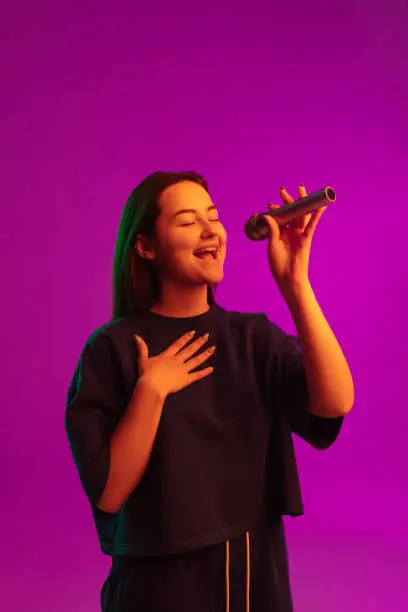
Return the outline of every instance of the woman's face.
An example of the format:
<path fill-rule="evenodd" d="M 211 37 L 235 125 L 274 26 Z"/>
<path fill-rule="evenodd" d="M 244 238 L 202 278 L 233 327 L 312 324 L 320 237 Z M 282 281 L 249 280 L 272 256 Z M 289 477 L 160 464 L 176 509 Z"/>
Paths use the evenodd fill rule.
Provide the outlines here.
<path fill-rule="evenodd" d="M 218 217 L 218 212 L 207 191 L 199 185 L 190 181 L 183 181 L 167 188 L 161 195 L 158 202 L 161 212 L 156 222 L 156 237 L 154 241 L 154 260 L 161 279 L 184 285 L 218 284 L 223 279 L 223 265 L 225 260 L 227 236 L 225 230 Z M 210 248 L 212 252 L 199 254 L 198 249 Z"/>

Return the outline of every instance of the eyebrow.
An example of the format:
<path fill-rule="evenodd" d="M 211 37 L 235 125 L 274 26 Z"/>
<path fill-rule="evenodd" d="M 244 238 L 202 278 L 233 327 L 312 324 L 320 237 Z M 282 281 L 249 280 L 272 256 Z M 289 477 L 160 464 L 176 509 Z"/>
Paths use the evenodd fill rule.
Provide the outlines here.
<path fill-rule="evenodd" d="M 191 209 L 182 209 L 175 213 L 172 217 L 173 218 L 174 218 L 181 214 L 188 213 L 195 213 L 199 212 L 195 209 L 189 208 Z M 212 210 L 217 210 L 217 207 L 214 205 L 210 205 L 206 210 L 208 212 Z"/>

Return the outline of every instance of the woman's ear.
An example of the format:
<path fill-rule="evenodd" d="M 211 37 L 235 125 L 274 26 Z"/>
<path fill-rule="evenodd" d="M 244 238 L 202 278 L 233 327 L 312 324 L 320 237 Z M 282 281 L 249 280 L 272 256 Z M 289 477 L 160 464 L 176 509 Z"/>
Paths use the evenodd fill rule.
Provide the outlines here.
<path fill-rule="evenodd" d="M 141 234 L 137 234 L 135 242 L 135 249 L 139 256 L 145 259 L 151 260 L 155 258 L 155 252 L 151 240 Z"/>

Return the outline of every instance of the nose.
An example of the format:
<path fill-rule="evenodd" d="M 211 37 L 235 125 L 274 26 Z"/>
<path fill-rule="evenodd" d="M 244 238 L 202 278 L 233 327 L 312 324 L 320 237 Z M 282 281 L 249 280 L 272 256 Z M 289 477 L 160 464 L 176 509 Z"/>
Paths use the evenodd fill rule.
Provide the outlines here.
<path fill-rule="evenodd" d="M 209 236 L 213 236 L 217 233 L 213 230 L 215 229 L 213 225 L 208 221 L 204 219 L 202 221 L 202 228 L 201 235 Z"/>

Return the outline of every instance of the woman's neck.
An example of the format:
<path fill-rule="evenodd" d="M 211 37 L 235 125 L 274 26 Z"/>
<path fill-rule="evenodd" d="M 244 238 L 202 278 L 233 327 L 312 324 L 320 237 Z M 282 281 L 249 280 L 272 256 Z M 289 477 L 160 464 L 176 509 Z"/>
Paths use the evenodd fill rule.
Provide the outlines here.
<path fill-rule="evenodd" d="M 198 292 L 196 287 L 194 290 L 185 289 L 175 292 L 165 291 L 150 309 L 151 312 L 165 316 L 177 318 L 184 318 L 197 316 L 203 314 L 209 310 L 207 285 L 199 288 Z"/>

